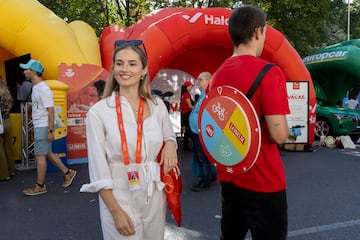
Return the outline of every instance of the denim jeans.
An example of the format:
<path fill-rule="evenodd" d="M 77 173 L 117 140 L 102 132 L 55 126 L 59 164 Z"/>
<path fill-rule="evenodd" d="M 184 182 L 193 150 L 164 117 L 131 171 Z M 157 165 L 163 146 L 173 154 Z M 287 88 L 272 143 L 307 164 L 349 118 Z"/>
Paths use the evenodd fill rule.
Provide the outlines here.
<path fill-rule="evenodd" d="M 194 161 L 198 162 L 199 166 L 199 173 L 200 181 L 206 184 L 211 182 L 211 181 L 215 174 L 214 169 L 207 157 L 202 147 L 200 142 L 199 135 L 193 133 L 192 140 L 193 138 L 193 155 Z"/>

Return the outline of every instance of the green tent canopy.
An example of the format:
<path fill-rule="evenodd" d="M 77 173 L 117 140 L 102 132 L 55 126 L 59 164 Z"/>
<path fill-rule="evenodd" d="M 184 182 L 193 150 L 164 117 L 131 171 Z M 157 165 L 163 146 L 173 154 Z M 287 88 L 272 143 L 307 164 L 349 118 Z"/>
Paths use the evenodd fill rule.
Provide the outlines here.
<path fill-rule="evenodd" d="M 311 75 L 313 81 L 317 82 L 321 87 L 325 93 L 329 103 L 335 104 L 342 101 L 349 89 L 354 89 L 358 83 L 360 85 L 360 39 L 356 39 L 352 40 L 346 41 L 333 45 L 329 46 L 314 53 L 302 59 L 303 60 Z"/>

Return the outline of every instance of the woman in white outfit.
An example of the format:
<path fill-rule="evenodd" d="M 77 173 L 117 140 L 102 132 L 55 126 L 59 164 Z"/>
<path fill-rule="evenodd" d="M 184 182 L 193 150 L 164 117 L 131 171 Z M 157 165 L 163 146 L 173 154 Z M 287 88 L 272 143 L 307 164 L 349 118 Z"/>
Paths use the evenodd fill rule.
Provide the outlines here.
<path fill-rule="evenodd" d="M 140 41 L 125 41 L 115 49 L 113 56 L 113 67 L 105 87 L 103 99 L 91 107 L 87 114 L 86 125 L 90 183 L 83 185 L 80 191 L 85 192 L 99 192 L 100 215 L 103 234 L 104 239 L 148 240 L 159 240 L 164 239 L 164 232 L 166 213 L 166 197 L 163 189 L 164 185 L 160 180 L 160 167 L 164 168 L 165 174 L 177 164 L 177 151 L 176 137 L 165 105 L 159 97 L 151 96 L 150 82 L 148 74 L 146 52 L 140 47 L 144 44 Z M 157 157 L 163 145 L 160 164 L 157 161 Z"/>

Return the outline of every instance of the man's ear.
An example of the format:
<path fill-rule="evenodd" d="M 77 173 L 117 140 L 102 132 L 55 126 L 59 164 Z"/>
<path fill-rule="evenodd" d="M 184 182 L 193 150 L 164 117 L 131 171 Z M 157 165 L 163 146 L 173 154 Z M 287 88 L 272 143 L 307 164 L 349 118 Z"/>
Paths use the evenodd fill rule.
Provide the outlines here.
<path fill-rule="evenodd" d="M 256 40 L 259 40 L 262 34 L 263 34 L 261 30 L 262 30 L 261 27 L 256 27 L 255 31 L 254 32 L 254 36 Z"/>

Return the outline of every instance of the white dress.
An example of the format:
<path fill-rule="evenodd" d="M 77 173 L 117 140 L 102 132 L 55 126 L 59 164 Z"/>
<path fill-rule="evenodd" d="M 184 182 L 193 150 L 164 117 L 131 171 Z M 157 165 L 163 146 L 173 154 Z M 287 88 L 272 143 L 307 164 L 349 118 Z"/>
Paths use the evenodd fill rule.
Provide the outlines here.
<path fill-rule="evenodd" d="M 160 167 L 157 161 L 157 156 L 165 140 L 172 140 L 176 142 L 176 137 L 165 105 L 159 97 L 154 98 L 158 105 L 147 99 L 147 102 L 150 108 L 151 115 L 144 120 L 143 125 L 143 134 L 142 145 L 141 164 L 135 164 L 135 154 L 137 135 L 137 122 L 130 105 L 124 97 L 121 97 L 121 103 L 125 130 L 130 160 L 130 165 L 125 167 L 122 154 L 120 133 L 119 131 L 115 106 L 115 94 L 113 93 L 110 97 L 103 99 L 90 108 L 87 114 L 86 122 L 89 174 L 91 183 L 83 185 L 80 192 L 97 192 L 102 189 L 112 189 L 114 195 L 120 205 L 132 220 L 135 226 L 136 235 L 127 237 L 122 235 L 116 230 L 112 216 L 105 205 L 99 195 L 100 216 L 104 240 L 120 240 L 124 239 L 129 240 L 159 240 L 164 239 L 164 232 L 166 213 L 166 199 L 163 189 L 164 185 L 160 180 Z M 127 168 L 129 167 L 138 169 L 141 189 L 130 192 L 128 185 Z"/>

